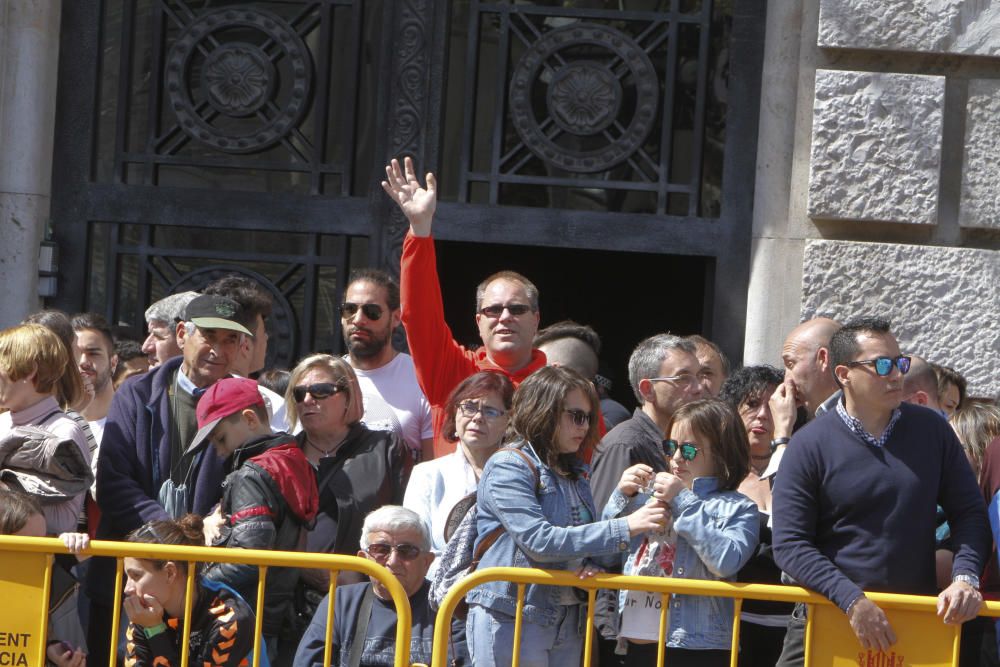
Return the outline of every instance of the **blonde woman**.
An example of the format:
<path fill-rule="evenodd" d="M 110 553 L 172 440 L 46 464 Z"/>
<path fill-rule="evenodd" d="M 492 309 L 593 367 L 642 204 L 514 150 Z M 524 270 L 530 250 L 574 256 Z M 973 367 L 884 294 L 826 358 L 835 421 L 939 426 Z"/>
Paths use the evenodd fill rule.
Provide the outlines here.
<path fill-rule="evenodd" d="M 370 512 L 384 505 L 398 505 L 402 503 L 405 487 L 412 464 L 406 447 L 395 433 L 368 429 L 361 421 L 364 410 L 361 393 L 355 373 L 345 360 L 326 354 L 315 354 L 305 358 L 292 370 L 286 395 L 287 414 L 292 430 L 301 422 L 302 430 L 295 437 L 316 472 L 319 497 L 319 510 L 314 528 L 307 534 L 306 551 L 355 555 L 359 551 L 363 519 Z M 309 614 L 327 592 L 325 580 L 320 571 L 304 571 L 303 576 L 307 585 L 304 595 L 310 601 L 299 605 L 299 613 Z"/>

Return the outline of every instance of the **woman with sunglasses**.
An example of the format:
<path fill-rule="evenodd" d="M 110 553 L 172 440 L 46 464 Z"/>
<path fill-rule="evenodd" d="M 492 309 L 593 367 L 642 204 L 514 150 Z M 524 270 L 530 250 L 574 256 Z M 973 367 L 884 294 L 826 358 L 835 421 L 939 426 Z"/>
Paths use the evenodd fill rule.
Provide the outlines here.
<path fill-rule="evenodd" d="M 592 576 L 603 569 L 590 559 L 606 557 L 609 562 L 628 549 L 631 537 L 665 526 L 666 511 L 658 505 L 641 508 L 626 518 L 599 521 L 586 476 L 587 468 L 577 455 L 581 449 L 593 446 L 598 441 L 597 407 L 599 403 L 593 384 L 574 371 L 559 367 L 544 367 L 525 379 L 514 394 L 511 424 L 514 451 L 505 449 L 491 456 L 484 468 L 477 495 L 477 544 L 489 537 L 495 540 L 482 557 L 478 567 L 505 566 L 574 570 L 580 578 Z M 520 664 L 524 666 L 575 665 L 580 663 L 587 597 L 577 588 L 527 585 L 524 598 Z M 497 580 L 481 585 L 468 593 L 467 635 L 473 662 L 476 666 L 511 665 L 515 616 L 517 605 L 517 584 Z"/>
<path fill-rule="evenodd" d="M 671 576 L 704 580 L 732 579 L 753 554 L 758 542 L 757 505 L 736 490 L 749 471 L 749 447 L 745 428 L 738 414 L 724 402 L 710 398 L 686 404 L 675 412 L 668 427 L 665 447 L 670 459 L 671 472 L 657 473 L 653 486 L 653 497 L 666 504 L 672 516 L 677 539 Z M 734 606 L 730 598 L 673 594 L 669 610 L 665 663 L 673 667 L 729 665 Z M 629 499 L 619 487 L 611 496 L 604 514 L 616 516 L 647 506 L 648 495 L 639 491 Z M 630 664 L 656 664 L 657 644 L 631 644 L 628 652 Z M 624 573 L 628 574 L 633 559 L 628 559 Z"/>
<path fill-rule="evenodd" d="M 508 425 L 514 386 L 504 374 L 486 371 L 474 374 L 462 381 L 452 392 L 445 405 L 445 420 L 443 430 L 445 439 L 456 444 L 455 452 L 415 466 L 407 487 L 403 505 L 420 516 L 431 530 L 432 549 L 437 556 L 443 551 L 446 541 L 444 533 L 449 515 L 458 502 L 476 490 L 487 460 L 499 447 Z"/>
<path fill-rule="evenodd" d="M 210 667 L 238 667 L 253 663 L 254 614 L 249 605 L 234 591 L 224 585 L 197 577 L 189 625 L 185 625 L 184 616 L 189 562 L 182 560 L 160 560 L 126 557 L 123 564 L 126 577 L 124 608 L 129 624 L 127 628 L 125 664 L 131 667 L 180 667 L 183 636 L 189 636 L 189 664 Z M 127 543 L 204 546 L 202 517 L 189 513 L 177 520 L 151 521 L 126 537 Z M 263 651 L 259 659 L 262 666 L 269 664 Z"/>
<path fill-rule="evenodd" d="M 305 358 L 292 370 L 286 395 L 288 417 L 291 429 L 301 422 L 302 431 L 295 436 L 316 473 L 319 496 L 319 509 L 314 528 L 307 534 L 306 551 L 354 555 L 359 551 L 363 518 L 370 512 L 384 505 L 401 503 L 411 465 L 409 453 L 397 435 L 391 432 L 368 429 L 361 421 L 364 410 L 362 396 L 355 373 L 345 360 L 325 354 L 315 354 Z M 321 570 L 302 570 L 303 585 L 297 603 L 300 617 L 308 621 L 328 587 L 328 572 Z M 342 581 L 353 582 L 349 578 L 352 573 L 341 574 Z"/>

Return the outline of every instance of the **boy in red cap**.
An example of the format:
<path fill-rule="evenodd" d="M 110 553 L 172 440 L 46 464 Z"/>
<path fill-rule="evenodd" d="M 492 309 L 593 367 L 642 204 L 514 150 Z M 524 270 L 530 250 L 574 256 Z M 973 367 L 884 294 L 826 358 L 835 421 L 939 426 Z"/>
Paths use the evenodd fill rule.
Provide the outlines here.
<path fill-rule="evenodd" d="M 207 440 L 221 458 L 226 459 L 221 509 L 225 522 L 212 546 L 289 551 L 300 551 L 306 530 L 315 517 L 319 505 L 315 473 L 292 435 L 272 432 L 264 400 L 254 380 L 231 376 L 213 384 L 199 400 L 196 412 L 199 429 L 189 448 L 194 450 Z M 295 589 L 300 575 L 298 569 L 273 567 L 267 570 L 262 634 L 270 655 L 274 655 L 281 632 L 291 627 Z M 205 572 L 206 578 L 234 587 L 250 604 L 255 602 L 258 578 L 258 566 L 227 563 L 212 564 Z"/>

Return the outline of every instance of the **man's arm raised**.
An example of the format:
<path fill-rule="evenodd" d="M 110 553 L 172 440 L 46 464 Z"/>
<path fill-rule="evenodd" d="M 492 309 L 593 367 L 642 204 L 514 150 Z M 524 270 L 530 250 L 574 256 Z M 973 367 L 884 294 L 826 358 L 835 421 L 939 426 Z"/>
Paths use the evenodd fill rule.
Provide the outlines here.
<path fill-rule="evenodd" d="M 410 224 L 410 230 L 414 237 L 429 237 L 436 206 L 436 179 L 433 173 L 428 172 L 425 177 L 426 188 L 421 187 L 415 173 L 411 157 L 405 157 L 404 162 L 404 170 L 400 168 L 399 160 L 393 159 L 386 167 L 386 180 L 381 182 L 382 188 L 398 205 Z"/>

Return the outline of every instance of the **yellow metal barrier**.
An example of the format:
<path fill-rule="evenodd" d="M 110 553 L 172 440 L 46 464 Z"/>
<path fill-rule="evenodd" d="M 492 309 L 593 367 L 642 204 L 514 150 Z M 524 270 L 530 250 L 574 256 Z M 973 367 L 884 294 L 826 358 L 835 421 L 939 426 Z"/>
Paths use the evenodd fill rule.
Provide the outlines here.
<path fill-rule="evenodd" d="M 257 565 L 259 569 L 254 640 L 254 667 L 259 667 L 266 572 L 268 567 L 290 567 L 327 570 L 331 572 L 324 656 L 324 667 L 330 667 L 337 571 L 347 570 L 377 578 L 389 591 L 397 611 L 395 667 L 408 667 L 412 619 L 408 598 L 401 584 L 388 569 L 364 558 L 340 555 L 178 546 L 102 541 L 92 541 L 84 555 L 113 557 L 117 559 L 116 599 L 121 600 L 123 585 L 123 558 L 170 560 L 190 563 L 231 563 Z M 0 536 L 0 666 L 5 667 L 44 667 L 49 595 L 54 554 L 69 552 L 59 539 Z M 189 627 L 195 587 L 195 567 L 188 567 L 183 627 Z M 110 667 L 115 667 L 121 610 L 121 605 L 115 605 L 112 622 Z M 182 637 L 181 667 L 189 667 L 189 632 Z"/>
<path fill-rule="evenodd" d="M 517 584 L 518 595 L 515 623 L 512 667 L 517 667 L 519 660 L 525 587 L 529 584 L 577 587 L 586 590 L 588 595 L 588 612 L 582 665 L 590 665 L 593 651 L 594 603 L 597 589 L 648 591 L 661 594 L 658 666 L 663 667 L 669 595 L 674 593 L 735 598 L 731 666 L 737 665 L 741 600 L 750 599 L 803 603 L 807 605 L 805 663 L 807 667 L 847 665 L 907 665 L 903 655 L 917 656 L 916 663 L 922 665 L 957 664 L 961 626 L 945 626 L 936 615 L 937 597 L 867 592 L 868 597 L 886 611 L 899 640 L 888 655 L 862 651 L 843 613 L 826 598 L 799 587 L 756 584 L 736 584 L 728 582 L 602 574 L 582 581 L 571 572 L 509 567 L 480 569 L 459 581 L 448 593 L 442 603 L 435 620 L 432 667 L 446 667 L 451 621 L 457 606 L 471 589 L 491 581 L 507 581 Z M 1000 602 L 986 602 L 980 611 L 981 616 L 1000 617 Z M 941 652 L 941 636 L 946 636 L 947 662 L 934 661 L 933 654 Z M 821 627 L 822 637 L 817 637 L 816 626 Z M 905 643 L 907 649 L 896 650 Z"/>

